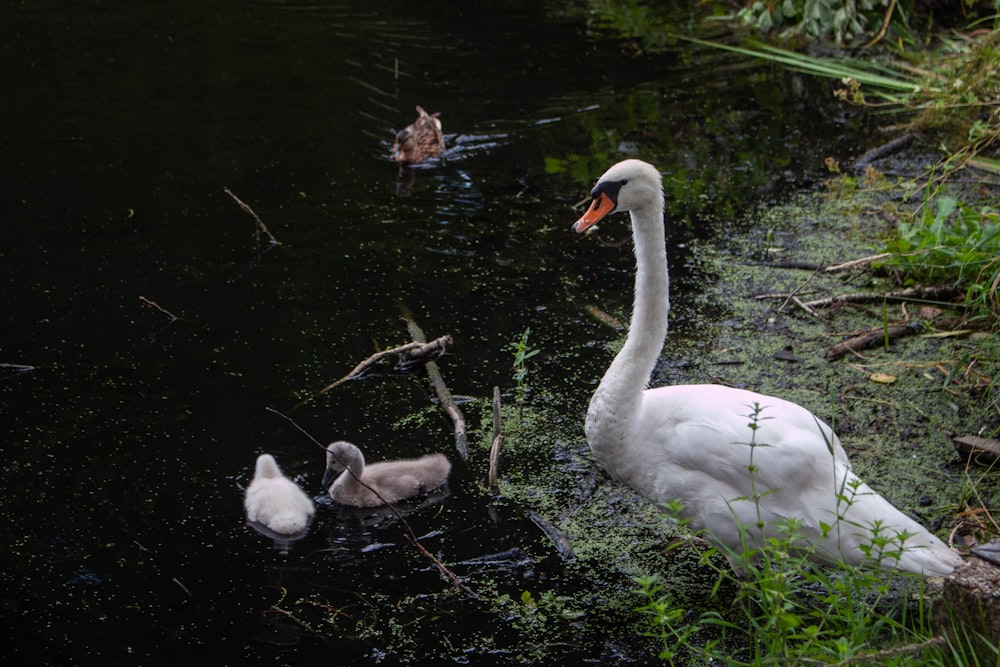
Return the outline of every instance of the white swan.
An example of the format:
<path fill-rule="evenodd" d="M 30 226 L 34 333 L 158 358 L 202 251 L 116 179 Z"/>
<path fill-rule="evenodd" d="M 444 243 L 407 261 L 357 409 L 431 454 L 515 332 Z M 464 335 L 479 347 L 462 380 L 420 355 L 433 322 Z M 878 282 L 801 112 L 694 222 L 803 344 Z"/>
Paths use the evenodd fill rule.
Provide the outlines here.
<path fill-rule="evenodd" d="M 274 458 L 269 454 L 261 454 L 257 459 L 254 479 L 246 490 L 244 503 L 248 520 L 259 524 L 279 535 L 288 536 L 305 532 L 315 511 L 313 502 L 296 484 L 283 475 Z"/>
<path fill-rule="evenodd" d="M 359 507 L 374 507 L 396 502 L 431 491 L 443 485 L 447 480 L 451 466 L 446 457 L 440 453 L 428 455 L 420 458 L 381 462 L 366 466 L 363 454 L 356 445 L 342 440 L 328 445 L 326 468 L 322 484 L 334 501 L 344 505 Z"/>
<path fill-rule="evenodd" d="M 744 526 L 750 547 L 761 546 L 757 507 L 751 496 L 758 493 L 760 517 L 767 537 L 779 535 L 774 525 L 793 517 L 801 522 L 800 531 L 812 558 L 822 562 L 841 561 L 857 566 L 867 561 L 863 548 L 871 542 L 873 526 L 879 525 L 882 537 L 906 537 L 899 559 L 885 558 L 881 565 L 929 575 L 947 575 L 963 560 L 922 526 L 902 513 L 853 475 L 848 458 L 832 429 L 803 407 L 782 399 L 718 385 L 679 385 L 645 389 L 666 337 L 669 308 L 661 175 L 652 165 L 630 158 L 611 167 L 593 187 L 591 206 L 572 228 L 581 233 L 610 214 L 621 211 L 630 212 L 637 263 L 634 309 L 626 342 L 609 367 L 591 400 L 585 424 L 586 438 L 598 462 L 613 476 L 656 504 L 679 500 L 693 529 L 704 529 L 709 537 L 729 550 L 741 551 L 740 525 Z M 760 409 L 755 436 L 749 427 L 756 405 Z M 753 448 L 754 475 L 749 470 L 752 437 L 759 446 Z M 851 503 L 838 502 L 838 495 L 852 497 Z"/>

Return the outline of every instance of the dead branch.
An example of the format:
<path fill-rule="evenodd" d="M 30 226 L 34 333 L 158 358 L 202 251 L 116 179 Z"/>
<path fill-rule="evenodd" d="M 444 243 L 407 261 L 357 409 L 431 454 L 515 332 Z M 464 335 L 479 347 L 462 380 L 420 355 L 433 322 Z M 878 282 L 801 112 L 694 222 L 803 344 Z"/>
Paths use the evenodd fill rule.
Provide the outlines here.
<path fill-rule="evenodd" d="M 860 304 L 867 303 L 879 303 L 885 301 L 909 301 L 914 300 L 937 301 L 944 301 L 952 298 L 959 294 L 959 290 L 949 286 L 930 286 L 926 287 L 914 287 L 894 292 L 878 293 L 856 293 L 842 294 L 831 297 L 798 303 L 803 309 L 816 309 L 823 308 L 837 304 L 850 303 Z M 757 300 L 794 300 L 798 291 L 791 293 L 764 293 L 753 296 Z M 877 256 L 869 258 L 861 258 L 866 261 L 873 261 Z M 851 263 L 845 263 L 829 269 L 843 267 Z M 854 260 L 855 263 L 863 260 Z"/>
<path fill-rule="evenodd" d="M 893 340 L 897 338 L 918 333 L 925 327 L 919 319 L 904 323 L 891 325 L 887 327 L 877 327 L 828 348 L 824 355 L 827 360 L 837 359 L 849 353 L 854 353 L 882 345 L 888 340 Z"/>
<path fill-rule="evenodd" d="M 258 258 L 265 253 L 274 247 L 280 245 L 276 238 L 272 235 L 258 215 L 246 204 L 227 188 L 224 188 L 224 192 L 232 198 L 242 210 L 253 218 L 256 224 L 255 229 L 255 241 Z M 262 253 L 260 250 L 260 238 L 261 234 L 267 235 L 269 241 L 268 246 Z"/>
<path fill-rule="evenodd" d="M 442 406 L 449 415 L 454 425 L 456 448 L 463 462 L 468 460 L 468 445 L 466 433 L 466 423 L 463 414 L 455 403 L 435 361 L 426 361 L 425 368 Z M 401 310 L 412 338 L 419 343 L 426 343 L 426 336 L 414 319 L 412 314 L 405 306 L 401 305 Z"/>
<path fill-rule="evenodd" d="M 818 317 L 818 313 L 812 308 L 804 302 L 798 297 L 794 295 L 790 297 L 791 302 L 806 312 L 806 313 L 815 318 Z"/>
<path fill-rule="evenodd" d="M 413 366 L 435 360 L 443 355 L 449 346 L 453 343 L 453 339 L 448 334 L 428 343 L 418 343 L 418 346 L 405 352 L 395 366 L 394 370 L 401 371 L 407 371 Z"/>
<path fill-rule="evenodd" d="M 395 354 L 405 354 L 413 350 L 424 347 L 426 344 L 414 341 L 409 343 L 389 349 L 377 352 L 367 358 L 358 364 L 346 375 L 324 387 L 316 395 L 321 395 L 341 384 L 348 381 L 359 377 L 372 366 L 386 357 Z M 445 336 L 434 341 L 435 345 L 445 339 L 450 343 L 450 336 Z"/>
<path fill-rule="evenodd" d="M 489 463 L 488 482 L 491 492 L 495 495 L 499 494 L 498 482 L 499 458 L 503 440 L 501 417 L 501 409 L 500 389 L 496 385 L 493 390 L 493 418 L 492 443 L 489 458 Z"/>
<path fill-rule="evenodd" d="M 952 436 L 953 445 L 957 451 L 965 457 L 975 457 L 977 460 L 983 457 L 989 462 L 1000 460 L 1000 441 L 992 439 L 975 436 Z"/>
<path fill-rule="evenodd" d="M 176 322 L 179 318 L 174 314 L 158 305 L 156 302 L 150 300 L 145 297 L 140 295 L 138 298 L 148 307 L 152 308 L 166 315 L 169 319 L 170 323 Z"/>
<path fill-rule="evenodd" d="M 884 16 L 880 29 L 876 32 L 875 36 L 863 45 L 862 48 L 867 49 L 878 43 L 885 35 L 890 23 L 896 4 L 896 0 L 891 0 L 888 8 Z M 899 139 L 907 138 L 908 140 L 912 140 L 912 135 L 905 135 Z M 862 162 L 868 154 L 867 152 L 858 162 Z M 875 158 L 867 158 L 870 161 Z"/>
<path fill-rule="evenodd" d="M 815 270 L 789 294 L 785 301 L 779 308 L 779 312 L 783 310 L 790 300 L 813 317 L 817 316 L 814 310 L 805 305 L 799 298 L 798 295 L 805 287 L 817 274 L 819 270 Z"/>
<path fill-rule="evenodd" d="M 839 272 L 881 260 L 891 256 L 891 253 L 882 253 L 852 260 L 838 264 L 825 267 L 823 271 L 827 273 Z"/>
<path fill-rule="evenodd" d="M 927 287 L 917 287 L 909 288 L 895 292 L 881 293 L 857 293 L 837 295 L 833 297 L 806 302 L 808 306 L 815 308 L 824 308 L 831 305 L 842 303 L 877 303 L 886 300 L 900 301 L 913 300 L 928 300 L 939 301 L 951 298 L 958 294 L 958 290 L 948 286 L 931 286 Z"/>
<path fill-rule="evenodd" d="M 555 546 L 557 551 L 564 562 L 572 562 L 576 560 L 575 552 L 573 550 L 571 541 L 565 533 L 553 524 L 541 516 L 530 510 L 526 512 L 526 516 L 548 536 Z"/>
<path fill-rule="evenodd" d="M 356 481 L 369 490 L 388 508 L 400 523 L 408 539 L 423 557 L 429 559 L 447 579 L 456 587 L 475 599 L 481 600 L 480 596 L 472 590 L 439 559 L 428 551 L 421 543 L 410 525 L 394 505 L 385 500 L 377 490 L 362 480 L 344 461 L 339 461 L 344 469 L 343 474 L 350 474 Z M 289 417 L 271 407 L 264 408 L 285 419 L 324 451 L 324 457 L 329 451 L 315 438 Z"/>

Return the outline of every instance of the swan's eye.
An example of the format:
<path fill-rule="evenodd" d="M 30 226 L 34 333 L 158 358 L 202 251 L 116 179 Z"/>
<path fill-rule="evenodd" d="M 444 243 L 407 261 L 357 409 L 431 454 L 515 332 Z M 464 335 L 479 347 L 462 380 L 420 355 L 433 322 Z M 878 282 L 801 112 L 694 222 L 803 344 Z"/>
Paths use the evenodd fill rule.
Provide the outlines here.
<path fill-rule="evenodd" d="M 626 185 L 628 183 L 628 179 L 624 179 L 619 182 L 619 187 Z"/>

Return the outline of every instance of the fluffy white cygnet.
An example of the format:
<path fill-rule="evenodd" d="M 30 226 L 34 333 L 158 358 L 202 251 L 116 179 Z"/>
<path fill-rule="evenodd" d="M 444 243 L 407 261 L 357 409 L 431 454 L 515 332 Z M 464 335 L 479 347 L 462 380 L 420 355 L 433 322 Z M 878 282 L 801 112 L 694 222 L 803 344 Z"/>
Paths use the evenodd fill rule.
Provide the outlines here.
<path fill-rule="evenodd" d="M 246 490 L 245 505 L 248 520 L 262 525 L 275 533 L 287 536 L 305 532 L 315 511 L 313 502 L 296 484 L 283 475 L 274 458 L 269 454 L 262 454 L 257 459 L 254 479 Z"/>

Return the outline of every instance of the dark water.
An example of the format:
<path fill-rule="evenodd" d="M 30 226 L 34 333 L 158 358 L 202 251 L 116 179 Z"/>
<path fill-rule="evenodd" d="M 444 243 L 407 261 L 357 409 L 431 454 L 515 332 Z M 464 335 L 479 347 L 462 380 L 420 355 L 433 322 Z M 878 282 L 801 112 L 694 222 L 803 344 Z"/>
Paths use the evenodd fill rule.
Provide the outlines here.
<path fill-rule="evenodd" d="M 457 594 L 446 615 L 429 606 L 419 632 L 379 625 L 380 610 L 447 590 L 448 586 L 409 545 L 395 520 L 336 508 L 320 499 L 321 456 L 304 435 L 267 407 L 284 411 L 347 371 L 376 348 L 409 341 L 399 306 L 409 307 L 429 337 L 452 334 L 456 344 L 441 366 L 453 393 L 485 400 L 495 384 L 512 392 L 510 343 L 531 327 L 533 388 L 545 390 L 559 413 L 580 421 L 591 386 L 609 359 L 603 343 L 617 335 L 585 317 L 586 303 L 620 314 L 631 300 L 631 265 L 619 250 L 567 232 L 593 179 L 616 160 L 636 154 L 665 171 L 670 214 L 680 235 L 736 235 L 739 211 L 819 179 L 823 156 L 844 154 L 844 139 L 860 131 L 830 103 L 828 86 L 719 53 L 628 38 L 581 3 L 508 1 L 483 7 L 440 2 L 312 2 L 10 3 L 0 11 L 3 102 L 0 106 L 0 258 L 5 284 L 0 323 L 3 471 L 3 621 L 15 639 L 6 649 L 21 664 L 301 664 L 377 662 L 516 662 L 524 649 L 518 634 L 481 604 Z M 489 571 L 516 596 L 519 580 L 541 576 L 547 568 L 544 540 L 518 507 L 492 507 L 478 469 L 456 461 L 449 491 L 408 516 L 427 547 L 464 575 Z M 353 439 L 374 459 L 452 450 L 450 425 L 433 407 L 425 383 L 418 378 L 352 383 L 291 412 L 295 422 L 321 440 Z M 311 536 L 284 554 L 243 524 L 242 491 L 261 451 L 268 451 L 320 504 Z M 387 156 L 393 133 L 414 118 L 416 104 L 441 113 L 449 151 L 401 183 Z M 672 257 L 677 317 L 685 317 L 684 293 L 702 280 L 680 248 Z M 226 187 L 252 207 L 282 245 L 260 255 L 252 219 L 223 191 Z M 611 660 L 611 647 L 564 648 L 561 660 Z M 681 8 L 659 10 L 677 30 L 691 29 L 698 15 Z M 295 620 L 273 608 L 297 599 Z M 475 431 L 482 413 L 473 404 L 469 416 Z M 582 432 L 566 448 L 583 448 Z"/>

